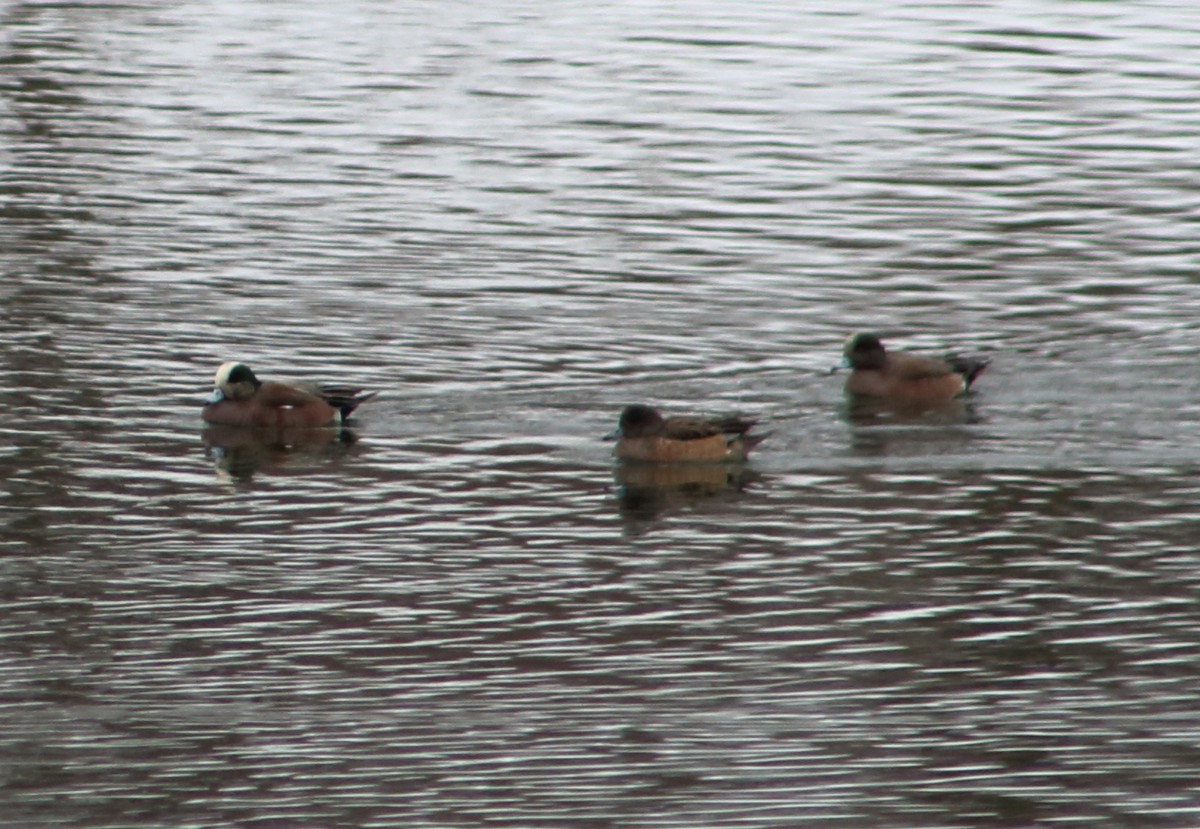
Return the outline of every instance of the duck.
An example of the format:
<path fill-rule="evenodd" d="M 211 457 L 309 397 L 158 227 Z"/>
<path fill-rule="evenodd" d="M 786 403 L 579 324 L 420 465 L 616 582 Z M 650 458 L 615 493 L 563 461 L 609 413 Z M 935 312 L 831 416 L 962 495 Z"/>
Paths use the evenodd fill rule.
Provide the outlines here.
<path fill-rule="evenodd" d="M 860 332 L 851 335 L 846 342 L 842 366 L 853 369 L 845 384 L 845 391 L 851 396 L 877 398 L 898 403 L 915 405 L 944 403 L 964 394 L 991 362 L 987 358 L 954 356 L 941 358 L 900 351 L 887 351 L 878 335 Z"/>
<path fill-rule="evenodd" d="M 623 460 L 650 462 L 720 462 L 745 460 L 751 449 L 767 438 L 765 434 L 748 434 L 757 421 L 737 416 L 712 417 L 694 416 L 664 416 L 657 408 L 643 404 L 632 404 L 621 411 L 617 428 L 603 439 L 616 441 L 614 455 Z"/>
<path fill-rule="evenodd" d="M 361 403 L 375 396 L 376 392 L 341 386 L 306 387 L 274 381 L 260 381 L 248 365 L 238 361 L 227 361 L 217 369 L 214 380 L 215 390 L 203 405 L 202 416 L 207 423 L 223 426 L 301 428 L 343 424 Z"/>

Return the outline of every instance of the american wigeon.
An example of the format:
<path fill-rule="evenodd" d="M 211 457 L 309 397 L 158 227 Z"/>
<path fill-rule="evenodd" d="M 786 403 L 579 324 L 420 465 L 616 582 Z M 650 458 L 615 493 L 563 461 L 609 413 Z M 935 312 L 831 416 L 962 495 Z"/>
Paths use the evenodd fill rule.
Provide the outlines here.
<path fill-rule="evenodd" d="M 374 396 L 376 392 L 362 393 L 362 389 L 330 386 L 308 388 L 270 381 L 260 381 L 246 364 L 231 360 L 221 365 L 216 372 L 214 383 L 216 388 L 203 407 L 202 416 L 206 422 L 219 425 L 288 428 L 307 428 L 342 423 L 359 404 Z"/>
<path fill-rule="evenodd" d="M 648 405 L 636 404 L 627 406 L 621 413 L 618 428 L 603 439 L 617 441 L 615 455 L 626 460 L 657 462 L 711 462 L 744 460 L 751 449 L 767 436 L 747 434 L 756 422 L 736 416 L 709 418 L 690 416 L 663 417 L 659 411 Z"/>
<path fill-rule="evenodd" d="M 886 351 L 879 337 L 869 333 L 857 333 L 848 338 L 844 351 L 843 365 L 853 369 L 845 384 L 845 391 L 851 395 L 884 399 L 898 403 L 915 405 L 948 401 L 964 393 L 989 363 L 987 359 L 950 356 L 943 359 L 899 351 Z"/>

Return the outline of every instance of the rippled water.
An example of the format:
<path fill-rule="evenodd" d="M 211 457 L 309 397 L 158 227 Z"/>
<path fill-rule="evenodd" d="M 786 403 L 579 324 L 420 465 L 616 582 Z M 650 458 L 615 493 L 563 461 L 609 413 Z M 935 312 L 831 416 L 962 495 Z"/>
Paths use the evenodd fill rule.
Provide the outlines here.
<path fill-rule="evenodd" d="M 0 3 L 0 399 L 7 415 L 0 452 L 0 822 L 22 827 L 711 826 L 1194 826 L 1200 823 L 1200 506 L 1199 260 L 1200 11 L 1191 4 L 1034 0 L 988 3 L 428 3 L 424 2 Z M 864 327 L 906 347 L 988 353 L 994 361 L 963 410 L 920 417 L 849 417 L 832 366 L 847 332 Z M 381 390 L 347 435 L 319 432 L 286 446 L 203 428 L 198 411 L 217 363 L 234 356 L 271 378 L 345 380 Z M 619 468 L 600 439 L 629 401 L 757 415 L 771 436 L 745 468 Z"/>

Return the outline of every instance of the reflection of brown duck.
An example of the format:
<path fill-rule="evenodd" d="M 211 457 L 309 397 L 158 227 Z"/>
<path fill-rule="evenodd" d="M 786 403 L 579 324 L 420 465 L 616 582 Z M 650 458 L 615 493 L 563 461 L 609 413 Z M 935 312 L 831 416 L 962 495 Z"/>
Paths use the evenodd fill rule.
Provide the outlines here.
<path fill-rule="evenodd" d="M 619 484 L 618 497 L 622 514 L 629 518 L 644 519 L 653 518 L 661 514 L 695 506 L 722 495 L 740 492 L 751 477 L 751 473 L 741 463 L 669 463 L 622 462 L 616 465 L 614 473 L 615 481 Z"/>
<path fill-rule="evenodd" d="M 664 417 L 653 407 L 636 403 L 626 407 L 621 413 L 617 429 L 604 439 L 617 441 L 615 453 L 621 459 L 648 462 L 714 462 L 743 460 L 752 448 L 767 436 L 747 434 L 756 422 L 736 416 L 709 418 L 689 416 Z"/>
<path fill-rule="evenodd" d="M 354 435 L 347 429 L 322 429 L 295 427 L 276 428 L 272 427 L 249 428 L 238 426 L 215 425 L 207 427 L 200 433 L 209 453 L 214 459 L 218 470 L 238 479 L 247 479 L 259 471 L 277 471 L 287 466 L 290 461 L 302 456 L 320 456 L 328 450 L 351 445 L 354 441 Z"/>
<path fill-rule="evenodd" d="M 859 332 L 849 338 L 845 347 L 843 365 L 854 369 L 844 384 L 849 395 L 885 400 L 902 405 L 919 406 L 949 401 L 965 393 L 990 362 L 985 359 L 951 356 L 943 359 L 899 351 L 887 351 L 877 335 Z"/>
<path fill-rule="evenodd" d="M 977 413 L 972 398 L 960 397 L 934 402 L 895 401 L 890 399 L 851 395 L 847 396 L 844 412 L 847 420 L 852 423 L 862 425 L 879 424 L 912 426 L 931 425 L 959 425 L 979 422 L 981 418 Z"/>
<path fill-rule="evenodd" d="M 260 381 L 247 365 L 231 360 L 223 364 L 217 370 L 214 382 L 216 389 L 204 405 L 202 416 L 207 423 L 229 426 L 252 426 L 282 428 L 315 427 L 342 423 L 359 404 L 373 396 L 375 392 L 363 394 L 361 389 L 328 386 L 311 389 L 273 381 Z"/>

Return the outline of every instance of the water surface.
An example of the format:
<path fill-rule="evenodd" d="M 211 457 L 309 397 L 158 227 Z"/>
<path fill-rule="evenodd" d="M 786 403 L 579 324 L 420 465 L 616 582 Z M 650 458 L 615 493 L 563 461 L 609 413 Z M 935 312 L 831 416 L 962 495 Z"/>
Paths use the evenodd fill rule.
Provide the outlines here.
<path fill-rule="evenodd" d="M 3 355 L 0 528 L 0 802 L 13 825 L 101 827 L 632 826 L 1195 826 L 1200 817 L 1197 435 L 1200 419 L 1196 66 L 1200 11 L 1178 3 L 769 4 L 397 3 L 8 3 L 0 6 L 0 351 Z M 279 445 L 204 430 L 198 410 L 218 363 L 236 356 L 270 378 L 342 380 L 381 390 L 352 430 Z M 989 353 L 994 362 L 960 412 L 851 418 L 830 368 L 854 329 L 876 330 L 897 347 Z M 615 466 L 600 438 L 633 400 L 675 411 L 748 412 L 772 435 L 747 467 L 652 470 Z"/>

